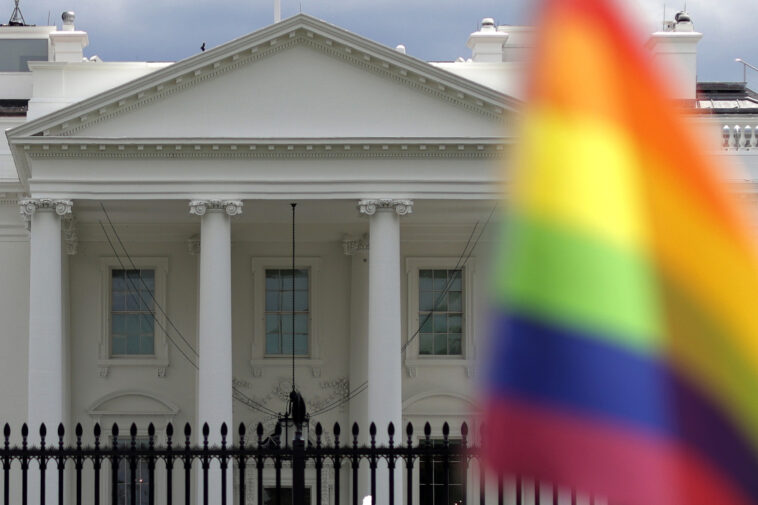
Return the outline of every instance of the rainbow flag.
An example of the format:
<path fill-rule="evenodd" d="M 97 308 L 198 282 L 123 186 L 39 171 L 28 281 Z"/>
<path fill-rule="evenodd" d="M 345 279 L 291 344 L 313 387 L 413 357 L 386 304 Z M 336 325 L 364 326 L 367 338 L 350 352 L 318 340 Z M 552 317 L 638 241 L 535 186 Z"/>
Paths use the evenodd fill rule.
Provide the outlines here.
<path fill-rule="evenodd" d="M 665 95 L 664 86 L 645 53 L 610 0 L 547 0 L 532 70 L 531 96 L 525 108 L 523 137 L 509 187 L 503 247 L 496 283 L 495 324 L 486 397 L 489 460 L 501 471 L 539 478 L 609 498 L 613 505 L 758 505 L 758 271 L 753 238 L 700 144 Z"/>

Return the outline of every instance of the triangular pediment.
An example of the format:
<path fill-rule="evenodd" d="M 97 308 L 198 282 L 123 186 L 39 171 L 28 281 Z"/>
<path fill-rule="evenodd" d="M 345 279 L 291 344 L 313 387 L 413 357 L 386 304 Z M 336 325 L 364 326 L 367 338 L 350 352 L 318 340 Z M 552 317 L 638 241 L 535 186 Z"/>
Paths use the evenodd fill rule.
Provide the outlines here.
<path fill-rule="evenodd" d="M 183 138 L 187 139 L 232 138 L 493 138 L 503 135 L 503 121 L 519 104 L 514 99 L 307 15 L 300 14 L 293 17 L 18 127 L 8 134 L 11 141 L 31 136 L 87 138 Z"/>

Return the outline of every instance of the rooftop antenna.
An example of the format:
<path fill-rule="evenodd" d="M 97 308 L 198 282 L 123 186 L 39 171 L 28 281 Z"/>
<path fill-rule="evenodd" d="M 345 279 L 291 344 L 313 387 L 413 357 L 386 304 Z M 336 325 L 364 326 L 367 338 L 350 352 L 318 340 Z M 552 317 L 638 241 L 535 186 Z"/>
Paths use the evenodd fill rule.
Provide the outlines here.
<path fill-rule="evenodd" d="M 281 21 L 281 0 L 274 0 L 274 22 L 277 23 Z"/>
<path fill-rule="evenodd" d="M 19 5 L 20 0 L 14 0 L 15 6 L 8 23 L 11 26 L 26 26 L 24 18 L 20 10 Z"/>

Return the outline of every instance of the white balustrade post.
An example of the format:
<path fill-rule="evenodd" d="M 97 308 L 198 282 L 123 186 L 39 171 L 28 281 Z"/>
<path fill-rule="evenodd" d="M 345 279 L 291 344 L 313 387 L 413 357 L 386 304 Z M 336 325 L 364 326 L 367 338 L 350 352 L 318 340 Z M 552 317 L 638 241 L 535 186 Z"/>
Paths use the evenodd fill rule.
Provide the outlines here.
<path fill-rule="evenodd" d="M 401 318 L 400 217 L 412 212 L 413 201 L 408 200 L 380 199 L 359 201 L 359 209 L 361 213 L 369 216 L 370 224 L 368 310 L 368 369 L 367 410 L 369 422 L 375 422 L 377 429 L 377 445 L 386 445 L 388 441 L 387 429 L 390 422 L 395 423 L 395 440 L 402 440 Z M 388 488 L 389 472 L 383 463 L 377 471 L 377 504 L 389 503 Z M 402 504 L 402 472 L 397 468 L 395 475 L 395 503 Z M 361 427 L 364 440 L 368 437 L 368 427 Z"/>
<path fill-rule="evenodd" d="M 64 420 L 65 381 L 64 368 L 64 341 L 62 283 L 62 254 L 61 217 L 71 213 L 72 202 L 68 200 L 38 199 L 27 199 L 19 201 L 21 213 L 31 226 L 30 261 L 29 345 L 28 354 L 28 421 L 30 433 L 30 443 L 39 446 L 39 427 L 44 422 L 47 429 L 46 443 L 48 447 L 57 443 L 57 428 Z M 46 471 L 45 488 L 49 503 L 57 499 L 57 472 L 52 466 Z M 36 465 L 31 465 L 29 485 L 29 503 L 39 503 L 40 483 Z"/>
<path fill-rule="evenodd" d="M 231 200 L 195 200 L 190 203 L 190 213 L 201 216 L 198 351 L 199 357 L 198 370 L 197 401 L 198 409 L 197 424 L 194 429 L 198 442 L 203 443 L 202 426 L 207 422 L 210 429 L 209 446 L 221 444 L 220 428 L 225 422 L 228 429 L 227 442 L 233 433 L 232 380 L 231 254 L 231 234 L 230 217 L 241 213 L 243 202 Z M 222 490 L 218 463 L 214 462 L 209 473 L 209 503 L 220 503 Z M 232 473 L 227 472 L 227 503 L 232 503 Z M 198 503 L 202 503 L 203 490 L 202 479 L 198 479 Z"/>

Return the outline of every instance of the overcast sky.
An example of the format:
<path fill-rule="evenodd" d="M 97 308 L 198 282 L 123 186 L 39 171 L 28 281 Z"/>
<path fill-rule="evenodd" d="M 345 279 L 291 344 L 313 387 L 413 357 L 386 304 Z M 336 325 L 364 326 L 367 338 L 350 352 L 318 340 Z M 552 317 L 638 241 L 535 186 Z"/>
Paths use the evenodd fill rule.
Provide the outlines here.
<path fill-rule="evenodd" d="M 197 53 L 203 40 L 212 47 L 270 24 L 273 20 L 273 0 L 21 0 L 21 9 L 28 23 L 47 24 L 49 14 L 51 22 L 59 25 L 61 11 L 69 9 L 77 11 L 76 26 L 89 32 L 90 46 L 84 53 L 89 56 L 96 54 L 105 60 L 175 61 Z M 522 24 L 531 22 L 530 8 L 537 0 L 281 0 L 283 18 L 302 11 L 389 46 L 405 43 L 409 54 L 425 60 L 453 60 L 459 56 L 470 57 L 470 52 L 464 44 L 482 17 L 493 17 L 501 24 Z M 742 66 L 733 60 L 738 56 L 758 66 L 758 32 L 753 27 L 758 9 L 757 0 L 687 0 L 687 6 L 697 29 L 705 34 L 699 46 L 699 80 L 742 81 Z M 652 32 L 661 26 L 664 0 L 619 0 L 635 12 L 635 22 L 643 32 Z M 669 17 L 684 6 L 684 0 L 666 0 Z M 758 72 L 750 72 L 749 81 L 753 89 L 758 89 Z M 10 15 L 13 0 L 1 0 L 7 6 L 0 19 Z"/>

